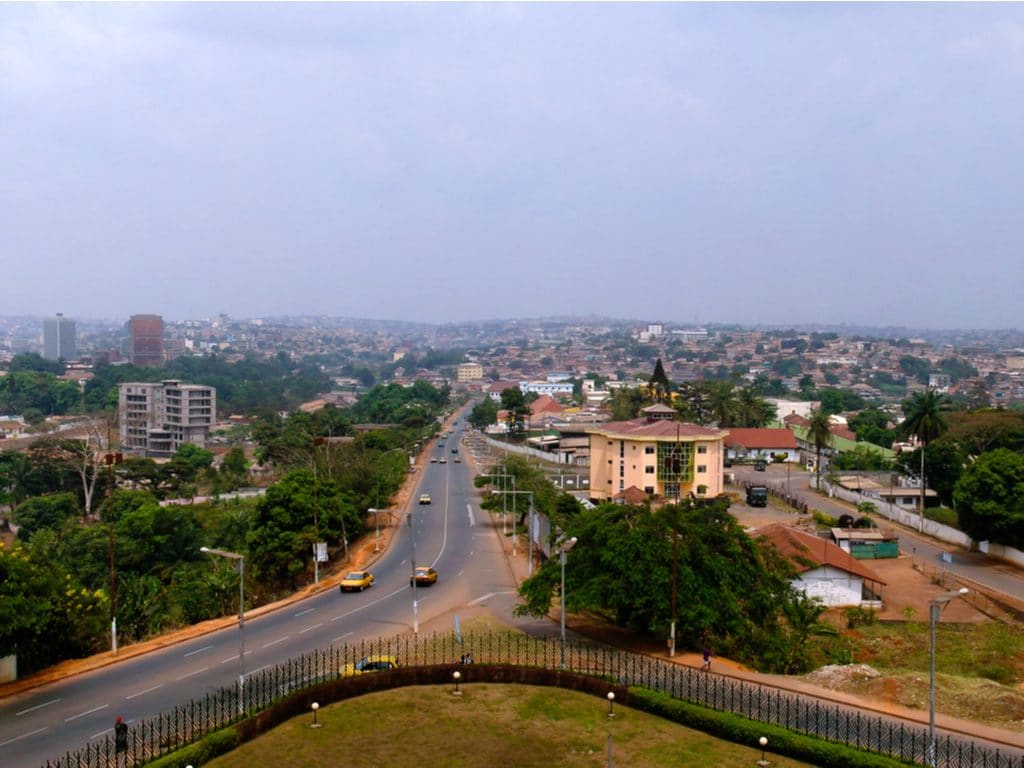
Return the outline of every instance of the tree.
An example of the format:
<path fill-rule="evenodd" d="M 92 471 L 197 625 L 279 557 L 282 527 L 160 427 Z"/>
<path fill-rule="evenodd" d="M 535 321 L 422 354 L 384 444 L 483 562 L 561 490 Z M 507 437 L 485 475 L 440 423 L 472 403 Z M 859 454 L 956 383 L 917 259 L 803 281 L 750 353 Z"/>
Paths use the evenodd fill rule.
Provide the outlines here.
<path fill-rule="evenodd" d="M 822 408 L 811 411 L 807 427 L 807 442 L 814 447 L 816 458 L 816 488 L 820 489 L 821 457 L 822 450 L 832 444 L 834 439 L 831 430 L 830 414 Z"/>
<path fill-rule="evenodd" d="M 738 402 L 734 384 L 727 382 L 712 382 L 708 389 L 707 402 L 707 408 L 716 423 L 720 427 L 734 426 L 734 422 L 738 406 Z"/>
<path fill-rule="evenodd" d="M 905 417 L 904 421 L 900 426 L 900 431 L 903 435 L 916 437 L 922 448 L 921 461 L 921 484 L 920 517 L 919 527 L 923 529 L 924 512 L 927 486 L 926 481 L 924 455 L 929 443 L 948 429 L 944 412 L 948 410 L 949 406 L 945 396 L 930 389 L 916 394 L 902 405 Z"/>
<path fill-rule="evenodd" d="M 493 398 L 487 396 L 474 406 L 468 418 L 469 423 L 474 427 L 478 429 L 483 429 L 492 424 L 496 423 L 498 410 L 498 404 Z"/>
<path fill-rule="evenodd" d="M 629 420 L 637 417 L 641 408 L 650 403 L 641 388 L 633 386 L 617 388 L 610 397 L 609 404 L 612 419 L 618 421 Z"/>
<path fill-rule="evenodd" d="M 85 516 L 92 516 L 94 496 L 98 480 L 103 472 L 103 454 L 104 442 L 102 430 L 106 423 L 99 420 L 91 420 L 83 426 L 86 435 L 80 439 L 65 439 L 49 438 L 35 443 L 32 447 L 32 455 L 38 459 L 43 457 L 65 467 L 79 477 Z"/>
<path fill-rule="evenodd" d="M 37 531 L 46 528 L 60 529 L 68 518 L 73 517 L 78 514 L 78 505 L 75 496 L 69 492 L 49 495 L 33 497 L 25 501 L 14 510 L 13 517 L 14 521 L 19 527 L 18 538 L 24 541 L 29 541 Z"/>
<path fill-rule="evenodd" d="M 848 420 L 849 427 L 857 435 L 857 440 L 871 443 L 886 448 L 891 447 L 895 437 L 895 430 L 888 427 L 889 417 L 885 412 L 877 408 L 870 408 L 857 413 Z"/>
<path fill-rule="evenodd" d="M 233 490 L 244 484 L 247 476 L 248 464 L 243 447 L 238 444 L 229 449 L 222 459 L 219 471 L 221 486 L 222 490 Z"/>
<path fill-rule="evenodd" d="M 746 428 L 762 428 L 774 418 L 777 409 L 757 393 L 754 387 L 748 386 L 739 388 L 736 393 L 736 426 Z"/>
<path fill-rule="evenodd" d="M 988 540 L 1012 547 L 1024 548 L 1024 456 L 1008 449 L 1001 448 L 982 455 L 964 471 L 954 490 L 954 496 L 960 527 L 974 539 L 979 541 Z"/>
<path fill-rule="evenodd" d="M 658 402 L 663 403 L 668 398 L 671 387 L 671 383 L 665 373 L 661 358 L 659 357 L 656 361 L 650 383 L 652 397 Z"/>

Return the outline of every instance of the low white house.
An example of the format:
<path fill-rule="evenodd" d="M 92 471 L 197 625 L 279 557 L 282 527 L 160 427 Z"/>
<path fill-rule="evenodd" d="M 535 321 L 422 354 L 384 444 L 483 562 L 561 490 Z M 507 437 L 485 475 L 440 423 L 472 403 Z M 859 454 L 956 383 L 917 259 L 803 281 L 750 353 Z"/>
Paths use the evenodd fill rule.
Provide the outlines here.
<path fill-rule="evenodd" d="M 797 575 L 791 582 L 795 589 L 829 607 L 855 606 L 881 607 L 881 591 L 885 584 L 873 571 L 834 543 L 797 529 L 776 523 L 753 531 L 751 536 L 762 545 L 772 546 L 796 567 Z"/>

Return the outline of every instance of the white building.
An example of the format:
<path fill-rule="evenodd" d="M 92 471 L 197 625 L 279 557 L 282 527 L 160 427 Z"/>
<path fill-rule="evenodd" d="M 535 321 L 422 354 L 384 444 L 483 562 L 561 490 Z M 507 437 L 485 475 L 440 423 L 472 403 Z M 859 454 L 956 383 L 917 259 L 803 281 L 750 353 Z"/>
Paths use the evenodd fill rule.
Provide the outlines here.
<path fill-rule="evenodd" d="M 562 396 L 572 396 L 573 392 L 573 384 L 569 382 L 529 381 L 519 381 L 519 389 L 525 394 L 533 392 L 540 395 L 545 394 L 555 397 Z"/>
<path fill-rule="evenodd" d="M 185 384 L 175 380 L 166 380 L 160 383 L 130 382 L 119 384 L 119 430 L 121 449 L 126 452 L 151 457 L 171 457 L 183 444 L 190 443 L 205 448 L 210 428 L 216 420 L 216 388 L 201 385 Z"/>
<path fill-rule="evenodd" d="M 54 317 L 45 318 L 43 322 L 43 357 L 48 360 L 77 360 L 77 344 L 76 323 L 74 319 L 64 317 L 60 312 Z"/>

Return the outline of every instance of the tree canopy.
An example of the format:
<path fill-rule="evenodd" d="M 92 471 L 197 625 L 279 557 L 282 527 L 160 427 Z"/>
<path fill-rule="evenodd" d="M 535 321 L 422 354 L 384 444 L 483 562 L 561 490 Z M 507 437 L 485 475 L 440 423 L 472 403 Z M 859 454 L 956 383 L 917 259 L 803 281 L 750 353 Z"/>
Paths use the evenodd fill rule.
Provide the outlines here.
<path fill-rule="evenodd" d="M 1008 449 L 1000 448 L 984 454 L 966 469 L 956 485 L 953 495 L 961 528 L 973 538 L 980 541 L 987 540 L 1018 548 L 1024 548 L 1024 456 Z"/>

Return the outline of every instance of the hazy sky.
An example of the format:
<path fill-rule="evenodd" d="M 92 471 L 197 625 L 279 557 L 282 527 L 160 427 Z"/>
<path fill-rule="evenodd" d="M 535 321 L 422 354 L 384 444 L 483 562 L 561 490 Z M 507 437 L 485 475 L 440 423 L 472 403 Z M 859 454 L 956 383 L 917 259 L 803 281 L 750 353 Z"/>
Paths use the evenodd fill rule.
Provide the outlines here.
<path fill-rule="evenodd" d="M 0 314 L 57 312 L 96 318 L 155 311 L 170 319 L 303 313 L 434 321 L 593 313 L 664 321 L 759 322 L 841 322 L 941 327 L 1024 327 L 1024 4 L 380 4 L 120 4 L 0 5 Z"/>

